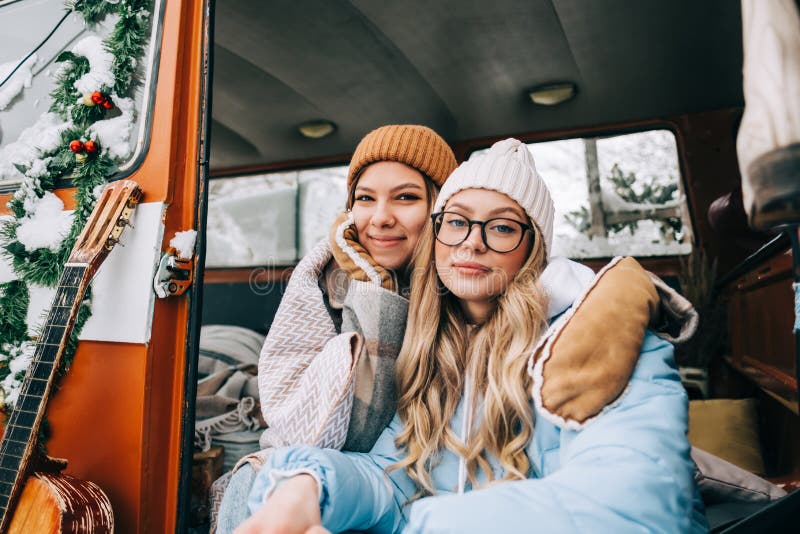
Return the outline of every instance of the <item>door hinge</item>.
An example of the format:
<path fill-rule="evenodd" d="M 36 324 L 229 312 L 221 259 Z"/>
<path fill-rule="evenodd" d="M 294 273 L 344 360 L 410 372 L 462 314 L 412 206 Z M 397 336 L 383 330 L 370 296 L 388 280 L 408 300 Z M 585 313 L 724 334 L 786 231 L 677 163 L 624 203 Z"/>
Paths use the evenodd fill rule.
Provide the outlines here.
<path fill-rule="evenodd" d="M 182 294 L 189 288 L 193 281 L 193 263 L 192 259 L 182 259 L 178 257 L 177 250 L 173 247 L 169 247 L 162 255 L 153 283 L 154 290 L 159 298 L 165 298 Z"/>

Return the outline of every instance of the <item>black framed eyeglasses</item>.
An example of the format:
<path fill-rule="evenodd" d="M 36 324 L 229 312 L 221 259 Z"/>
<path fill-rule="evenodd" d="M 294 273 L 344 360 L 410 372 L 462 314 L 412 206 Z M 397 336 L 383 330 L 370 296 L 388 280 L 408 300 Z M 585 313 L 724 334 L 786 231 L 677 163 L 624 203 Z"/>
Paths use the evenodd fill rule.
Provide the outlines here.
<path fill-rule="evenodd" d="M 454 246 L 461 244 L 467 239 L 471 232 L 473 225 L 479 225 L 481 229 L 481 237 L 487 248 L 499 253 L 508 253 L 519 247 L 528 231 L 534 232 L 532 226 L 513 219 L 505 218 L 493 218 L 485 221 L 471 220 L 464 216 L 453 212 L 445 211 L 432 214 L 433 228 L 436 240 L 445 245 Z"/>

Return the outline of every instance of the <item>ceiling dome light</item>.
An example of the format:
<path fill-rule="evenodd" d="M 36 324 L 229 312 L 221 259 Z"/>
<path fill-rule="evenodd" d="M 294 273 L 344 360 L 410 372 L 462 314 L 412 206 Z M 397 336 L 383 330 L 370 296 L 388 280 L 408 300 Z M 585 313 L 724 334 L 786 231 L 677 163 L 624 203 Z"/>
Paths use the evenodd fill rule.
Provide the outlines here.
<path fill-rule="evenodd" d="M 529 90 L 528 94 L 532 102 L 540 105 L 551 106 L 559 104 L 572 99 L 576 93 L 576 85 L 570 82 L 560 82 L 541 85 Z"/>
<path fill-rule="evenodd" d="M 316 139 L 325 137 L 331 134 L 336 130 L 336 126 L 333 122 L 323 119 L 318 120 L 314 120 L 303 123 L 298 126 L 299 133 L 307 138 Z"/>

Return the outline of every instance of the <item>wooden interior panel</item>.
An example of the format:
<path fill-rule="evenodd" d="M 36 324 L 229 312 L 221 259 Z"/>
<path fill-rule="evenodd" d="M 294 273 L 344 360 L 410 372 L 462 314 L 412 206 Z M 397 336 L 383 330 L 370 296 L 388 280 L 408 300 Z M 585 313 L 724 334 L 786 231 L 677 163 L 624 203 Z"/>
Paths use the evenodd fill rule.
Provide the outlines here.
<path fill-rule="evenodd" d="M 795 336 L 793 332 L 794 309 L 792 283 L 792 261 L 790 252 L 785 252 L 762 263 L 734 283 L 729 294 L 729 329 L 731 341 L 731 352 L 729 360 L 732 366 L 757 384 L 765 391 L 794 412 L 798 414 L 798 392 Z"/>
<path fill-rule="evenodd" d="M 203 299 L 202 320 L 202 325 L 220 324 L 244 327 L 266 335 L 273 321 L 286 287 L 285 283 L 279 281 L 261 283 L 256 286 L 245 281 L 241 282 L 205 283 L 203 287 L 204 295 Z"/>
<path fill-rule="evenodd" d="M 237 283 L 251 283 L 256 284 L 279 283 L 288 283 L 292 273 L 293 267 L 249 267 L 245 268 L 216 268 L 206 269 L 204 275 L 204 284 Z"/>
<path fill-rule="evenodd" d="M 204 292 L 202 318 L 202 325 L 220 324 L 241 326 L 263 334 L 268 332 L 292 272 L 293 268 L 254 267 L 226 269 L 221 268 L 205 269 L 203 287 Z"/>
<path fill-rule="evenodd" d="M 761 444 L 768 478 L 776 483 L 791 482 L 800 484 L 800 428 L 800 417 L 785 409 L 784 405 L 769 395 L 763 393 L 759 398 L 759 426 L 762 439 Z"/>

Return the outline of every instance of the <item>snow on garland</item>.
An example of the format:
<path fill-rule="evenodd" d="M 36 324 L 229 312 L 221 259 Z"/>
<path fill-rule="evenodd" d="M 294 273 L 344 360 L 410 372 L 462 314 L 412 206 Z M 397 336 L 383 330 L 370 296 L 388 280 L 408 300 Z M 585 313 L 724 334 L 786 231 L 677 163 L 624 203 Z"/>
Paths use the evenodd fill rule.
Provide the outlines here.
<path fill-rule="evenodd" d="M 7 415 L 15 402 L 34 351 L 36 330 L 42 327 L 28 309 L 33 296 L 52 294 L 75 241 L 93 208 L 100 187 L 115 170 L 115 165 L 130 156 L 129 138 L 134 124 L 134 104 L 131 98 L 137 81 L 137 69 L 146 46 L 151 18 L 152 0 L 73 0 L 66 2 L 66 9 L 79 13 L 87 23 L 93 24 L 110 15 L 117 19 L 110 36 L 104 40 L 94 36 L 85 37 L 55 59 L 60 65 L 53 74 L 56 81 L 49 109 L 15 141 L 0 150 L 0 178 L 20 179 L 22 183 L 7 205 L 13 215 L 0 217 L 0 405 Z M 37 59 L 33 54 L 0 90 L 0 111 L 30 84 Z M 79 333 L 91 315 L 89 293 L 79 309 L 75 327 L 67 345 L 62 373 L 68 368 L 75 350 Z M 57 179 L 71 177 L 75 186 L 76 209 L 72 212 L 65 211 L 62 201 L 51 192 Z M 10 72 L 17 64 L 13 62 L 0 65 L 0 74 Z"/>

